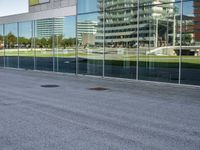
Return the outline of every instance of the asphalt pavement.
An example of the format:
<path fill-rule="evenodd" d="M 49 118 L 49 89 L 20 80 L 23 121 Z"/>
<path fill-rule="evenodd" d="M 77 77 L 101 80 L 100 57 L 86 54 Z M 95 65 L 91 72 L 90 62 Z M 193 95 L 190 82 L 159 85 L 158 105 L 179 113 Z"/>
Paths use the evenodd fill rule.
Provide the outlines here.
<path fill-rule="evenodd" d="M 113 79 L 104 79 L 92 77 L 61 74 L 35 71 L 29 71 L 6 69 L 0 69 L 0 150 L 200 150 L 200 86 L 193 86 L 137 81 L 133 81 Z M 58 85 L 55 87 L 44 87 L 49 85 Z"/>

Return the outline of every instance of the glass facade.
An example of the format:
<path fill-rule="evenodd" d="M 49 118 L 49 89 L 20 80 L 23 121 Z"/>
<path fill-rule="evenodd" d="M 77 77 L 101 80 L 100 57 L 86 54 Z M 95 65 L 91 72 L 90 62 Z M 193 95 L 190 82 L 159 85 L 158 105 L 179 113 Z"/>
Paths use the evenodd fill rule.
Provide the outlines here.
<path fill-rule="evenodd" d="M 101 21 L 104 25 L 104 36 L 100 36 L 102 40 L 104 37 L 105 53 L 105 76 L 113 77 L 124 78 L 136 79 L 136 63 L 137 45 L 136 47 L 137 40 L 137 36 L 138 32 L 137 31 L 138 19 L 137 8 L 138 2 L 136 1 L 129 2 L 127 1 L 105 1 L 101 0 L 103 1 L 99 1 L 99 3 L 105 3 L 104 8 L 100 6 L 100 10 L 102 10 L 105 12 L 100 16 L 105 19 Z"/>
<path fill-rule="evenodd" d="M 97 45 L 96 40 L 97 34 L 97 30 L 102 30 L 102 25 L 99 24 L 98 20 L 97 16 L 98 18 L 99 13 L 93 13 L 89 14 L 84 14 L 78 15 L 77 20 L 77 29 L 78 49 L 78 73 L 86 75 L 93 75 L 102 76 L 103 64 L 103 46 L 101 45 Z"/>
<path fill-rule="evenodd" d="M 200 85 L 200 2 L 192 0 L 112 0 L 77 0 L 77 16 L 66 16 L 55 18 L 49 18 L 24 22 L 20 22 L 0 25 L 0 66 L 8 67 L 59 72 L 106 77 L 111 77 L 175 83 L 180 84 L 189 84 Z"/>
<path fill-rule="evenodd" d="M 142 13 L 145 9 L 145 12 L 140 14 L 139 35 L 138 39 L 139 43 L 139 49 L 138 78 L 142 80 L 161 81 L 166 82 L 179 83 L 179 57 L 180 43 L 178 38 L 177 40 L 178 32 L 180 35 L 180 28 L 178 24 L 175 23 L 180 21 L 180 13 L 181 3 L 179 2 L 168 1 L 168 3 L 164 2 L 158 2 L 156 1 L 150 5 L 146 4 L 149 2 L 144 2 L 140 4 L 140 10 Z M 173 29 L 174 25 L 177 28 L 176 33 Z M 174 36 L 177 42 L 173 42 L 173 38 Z M 174 18 L 176 14 L 176 20 L 175 22 Z M 175 11 L 176 7 L 178 10 L 177 12 Z M 175 46 L 178 46 L 175 50 Z"/>
<path fill-rule="evenodd" d="M 5 34 L 4 38 L 5 48 L 5 66 L 8 67 L 18 68 L 18 59 L 19 61 L 18 52 L 18 28 L 17 23 L 14 23 L 10 24 L 6 24 L 5 27 L 5 32 L 4 30 Z"/>
<path fill-rule="evenodd" d="M 0 66 L 3 67 L 4 65 L 4 38 L 3 33 L 4 29 L 3 31 L 3 25 L 0 25 Z"/>
<path fill-rule="evenodd" d="M 55 59 L 56 64 L 55 67 L 56 68 L 55 71 L 59 72 L 76 73 L 76 17 L 74 16 L 70 16 L 62 18 L 64 22 L 63 23 L 63 28 L 61 33 L 54 34 L 54 43 Z M 55 21 L 57 22 L 56 19 Z"/>
<path fill-rule="evenodd" d="M 200 37 L 199 39 L 200 25 L 200 1 L 195 0 L 193 1 L 187 1 L 183 2 L 183 18 L 181 23 L 182 25 L 182 46 L 185 47 L 195 47 L 189 49 L 189 48 L 182 50 L 181 65 L 180 63 L 181 69 L 181 83 L 188 84 L 195 84 L 200 85 L 200 48 L 199 50 L 200 44 Z M 189 17 L 192 17 L 187 14 L 193 14 L 192 19 Z M 194 8 L 192 9 L 187 9 L 189 8 Z"/>
<path fill-rule="evenodd" d="M 19 31 L 18 30 L 19 34 L 18 43 L 19 45 L 19 68 L 30 69 L 34 69 L 34 56 L 33 39 L 32 35 L 33 33 L 32 25 L 32 21 L 28 21 L 30 22 L 21 22 L 18 24 L 19 28 L 18 27 Z"/>
<path fill-rule="evenodd" d="M 34 36 L 35 42 L 35 59 L 36 57 L 35 64 L 35 69 L 37 70 L 54 71 L 55 60 L 54 41 L 54 24 L 56 27 L 54 20 L 54 18 L 49 18 L 47 19 L 36 20 L 35 23 L 35 30 L 34 28 L 35 34 L 35 38 Z"/>

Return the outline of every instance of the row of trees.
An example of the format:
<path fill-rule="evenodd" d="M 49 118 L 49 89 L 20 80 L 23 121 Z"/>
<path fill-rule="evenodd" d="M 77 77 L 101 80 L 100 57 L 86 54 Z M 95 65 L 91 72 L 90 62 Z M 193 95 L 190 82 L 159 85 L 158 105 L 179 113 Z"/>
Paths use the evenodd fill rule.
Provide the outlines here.
<path fill-rule="evenodd" d="M 6 48 L 14 48 L 19 46 L 20 47 L 26 48 L 30 48 L 32 43 L 35 43 L 36 47 L 39 48 L 52 48 L 53 44 L 53 40 L 54 42 L 54 46 L 61 48 L 72 47 L 76 45 L 76 39 L 74 38 L 65 38 L 61 35 L 47 38 L 43 37 L 44 38 L 33 38 L 19 37 L 17 40 L 17 38 L 14 34 L 10 33 L 5 36 L 0 35 L 0 41 L 4 44 Z"/>

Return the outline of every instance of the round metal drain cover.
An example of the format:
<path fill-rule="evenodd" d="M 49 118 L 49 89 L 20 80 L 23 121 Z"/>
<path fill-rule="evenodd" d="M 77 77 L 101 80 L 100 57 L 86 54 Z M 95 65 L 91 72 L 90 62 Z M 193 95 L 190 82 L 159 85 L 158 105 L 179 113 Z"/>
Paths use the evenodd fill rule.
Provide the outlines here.
<path fill-rule="evenodd" d="M 45 85 L 41 85 L 41 87 L 48 88 L 55 88 L 60 86 L 58 85 L 51 84 L 47 84 Z"/>
<path fill-rule="evenodd" d="M 108 90 L 108 88 L 100 87 L 92 87 L 94 88 L 89 88 L 89 90 L 99 91 L 103 91 Z"/>

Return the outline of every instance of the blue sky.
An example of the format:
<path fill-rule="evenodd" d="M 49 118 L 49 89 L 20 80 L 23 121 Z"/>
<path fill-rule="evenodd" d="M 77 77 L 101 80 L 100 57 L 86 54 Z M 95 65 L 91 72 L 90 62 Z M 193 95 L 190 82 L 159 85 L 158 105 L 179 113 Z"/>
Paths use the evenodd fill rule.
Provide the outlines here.
<path fill-rule="evenodd" d="M 4 16 L 16 14 L 27 12 L 28 12 L 28 0 L 0 0 L 1 4 L 0 5 L 0 16 Z"/>
<path fill-rule="evenodd" d="M 97 0 L 78 0 L 78 12 L 81 13 L 88 12 L 97 11 Z"/>
<path fill-rule="evenodd" d="M 186 15 L 193 15 L 193 1 L 188 1 L 190 2 L 184 2 L 183 5 L 183 14 Z"/>

